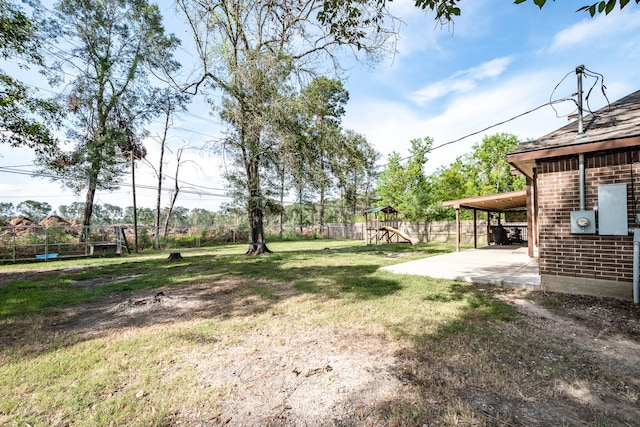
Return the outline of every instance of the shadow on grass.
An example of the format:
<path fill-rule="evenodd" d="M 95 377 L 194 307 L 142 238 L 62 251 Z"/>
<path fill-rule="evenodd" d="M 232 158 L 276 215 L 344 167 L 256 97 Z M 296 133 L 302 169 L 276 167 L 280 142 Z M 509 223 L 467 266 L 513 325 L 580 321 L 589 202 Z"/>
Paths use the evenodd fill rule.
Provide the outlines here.
<path fill-rule="evenodd" d="M 363 300 L 367 300 L 384 297 L 393 294 L 401 289 L 400 279 L 389 279 L 373 276 L 378 267 L 357 265 L 348 268 L 322 267 L 323 275 L 318 277 L 318 268 L 301 268 L 298 273 L 303 277 L 308 277 L 296 281 L 295 288 L 300 291 L 315 294 L 322 294 L 326 297 L 333 298 L 343 298 L 347 296 Z"/>
<path fill-rule="evenodd" d="M 619 391 L 636 388 L 640 367 L 609 350 L 598 350 L 591 340 L 571 339 L 572 331 L 562 332 L 554 322 L 533 321 L 496 296 L 504 290 L 452 282 L 447 287 L 423 298 L 424 302 L 430 304 L 462 303 L 458 313 L 434 328 L 432 324 L 416 325 L 396 324 L 391 326 L 393 333 L 409 341 L 411 345 L 396 354 L 398 362 L 394 370 L 405 387 L 401 390 L 412 391 L 406 396 L 396 396 L 378 404 L 374 412 L 384 414 L 390 425 L 524 425 L 528 426 L 571 425 L 633 425 L 640 415 L 637 399 L 630 399 Z"/>
<path fill-rule="evenodd" d="M 342 253 L 329 253 L 333 265 L 326 265 L 318 257 L 318 251 L 284 251 L 267 256 L 249 257 L 234 255 L 185 255 L 183 260 L 170 262 L 163 258 L 136 260 L 124 260 L 103 265 L 30 272 L 26 278 L 10 281 L 4 280 L 0 292 L 0 324 L 5 326 L 0 331 L 0 343 L 5 347 L 20 346 L 32 336 L 28 331 L 36 325 L 45 342 L 47 334 L 55 336 L 57 331 L 74 331 L 75 339 L 68 339 L 61 345 L 68 346 L 86 339 L 95 338 L 109 330 L 128 327 L 143 327 L 174 322 L 183 319 L 221 319 L 240 318 L 262 313 L 287 298 L 305 293 L 321 298 L 368 300 L 388 296 L 401 289 L 400 280 L 379 277 L 376 272 L 384 258 L 367 257 L 368 264 L 359 263 L 357 255 L 344 262 Z M 49 348 L 53 350 L 61 344 L 52 342 Z M 24 340 L 14 340 L 17 335 L 25 336 Z"/>

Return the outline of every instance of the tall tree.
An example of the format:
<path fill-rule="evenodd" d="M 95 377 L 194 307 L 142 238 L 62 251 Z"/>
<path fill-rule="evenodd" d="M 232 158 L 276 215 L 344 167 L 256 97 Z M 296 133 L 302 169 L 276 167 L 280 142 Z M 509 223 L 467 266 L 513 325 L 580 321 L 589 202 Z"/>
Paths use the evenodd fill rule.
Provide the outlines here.
<path fill-rule="evenodd" d="M 525 189 L 525 181 L 523 176 L 513 174 L 510 166 L 506 161 L 506 154 L 516 148 L 518 144 L 518 140 L 516 136 L 506 133 L 500 133 L 489 136 L 485 136 L 481 142 L 474 144 L 471 152 L 458 157 L 453 163 L 445 167 L 441 167 L 428 177 L 433 198 L 428 207 L 427 220 L 444 220 L 453 218 L 453 211 L 442 207 L 441 201 L 443 201 Z"/>
<path fill-rule="evenodd" d="M 307 137 L 315 156 L 315 163 L 311 169 L 313 174 L 313 180 L 319 193 L 319 216 L 321 232 L 323 232 L 325 217 L 325 203 L 328 191 L 331 186 L 331 174 L 337 161 L 340 145 L 340 124 L 349 96 L 341 81 L 321 76 L 313 80 L 301 90 L 301 96 L 305 118 L 307 122 Z"/>
<path fill-rule="evenodd" d="M 404 195 L 407 186 L 405 169 L 402 163 L 402 159 L 399 153 L 394 151 L 388 156 L 386 165 L 380 174 L 376 187 L 376 198 L 381 205 L 388 205 L 399 211 L 404 211 Z"/>
<path fill-rule="evenodd" d="M 449 165 L 440 167 L 432 174 L 428 178 L 434 199 L 431 204 L 427 207 L 427 216 L 426 220 L 433 221 L 450 220 L 454 219 L 454 211 L 441 205 L 443 201 L 451 200 L 474 196 L 477 192 L 475 185 L 476 181 L 476 171 L 470 166 L 469 153 L 457 158 L 454 162 Z"/>
<path fill-rule="evenodd" d="M 46 217 L 51 213 L 52 209 L 51 205 L 49 203 L 36 201 L 32 200 L 27 200 L 18 204 L 16 208 L 18 212 L 31 219 L 36 222 L 40 221 Z"/>
<path fill-rule="evenodd" d="M 192 99 L 189 95 L 175 91 L 169 88 L 164 88 L 154 97 L 157 104 L 156 109 L 160 112 L 163 117 L 163 124 L 162 135 L 157 135 L 154 139 L 160 144 L 160 150 L 157 170 L 154 167 L 158 181 L 157 188 L 155 224 L 154 243 L 156 250 L 159 244 L 160 222 L 161 214 L 161 201 L 164 166 L 164 157 L 167 146 L 169 136 L 169 132 L 173 124 L 173 119 L 175 114 L 186 110 L 187 103 Z"/>
<path fill-rule="evenodd" d="M 81 220 L 84 210 L 84 202 L 74 202 L 70 205 L 60 205 L 59 208 L 60 215 L 64 218 L 68 220 Z"/>
<path fill-rule="evenodd" d="M 53 100 L 36 97 L 32 89 L 0 68 L 0 143 L 9 145 L 13 147 L 24 146 L 31 148 L 40 153 L 57 151 L 57 142 L 51 130 L 59 125 L 61 118 L 61 107 Z M 34 7 L 31 17 L 24 9 L 7 0 L 0 0 L 0 59 L 16 61 L 22 70 L 35 66 L 44 71 L 44 63 L 42 55 L 42 41 L 44 31 L 52 29 L 43 18 L 37 3 L 31 3 Z"/>
<path fill-rule="evenodd" d="M 13 218 L 15 210 L 13 203 L 9 202 L 0 202 L 0 219 L 3 220 L 7 220 L 7 221 Z"/>
<path fill-rule="evenodd" d="M 506 154 L 514 150 L 518 147 L 519 140 L 515 135 L 506 133 L 499 133 L 493 135 L 484 137 L 481 143 L 477 143 L 473 145 L 473 150 L 469 159 L 472 170 L 473 176 L 468 178 L 475 183 L 476 191 L 472 196 L 498 193 L 511 191 L 520 190 L 525 188 L 525 180 L 523 175 L 514 175 L 510 164 L 506 160 Z"/>
<path fill-rule="evenodd" d="M 405 205 L 405 214 L 408 220 L 417 221 L 426 219 L 427 208 L 433 198 L 424 169 L 427 162 L 427 155 L 430 151 L 433 141 L 430 137 L 426 137 L 422 139 L 415 139 L 411 141 L 412 147 L 410 151 L 411 157 L 408 162 L 406 168 L 406 179 L 407 185 Z"/>
<path fill-rule="evenodd" d="M 177 66 L 171 55 L 178 42 L 174 36 L 165 34 L 159 7 L 145 0 L 61 0 L 54 6 L 68 50 L 54 53 L 60 59 L 56 64 L 64 77 L 70 74 L 74 76 L 69 85 L 68 106 L 74 117 L 67 134 L 76 146 L 65 156 L 40 160 L 56 172 L 63 182 L 77 192 L 86 190 L 83 226 L 90 225 L 96 191 L 100 189 L 109 190 L 117 188 L 133 152 L 136 158 L 142 157 L 145 151 L 139 142 L 143 125 L 156 113 L 150 98 L 153 92 L 147 77 L 150 70 L 174 70 Z"/>
<path fill-rule="evenodd" d="M 372 56 L 380 52 L 389 34 L 381 31 L 366 31 L 362 25 L 373 8 L 367 4 L 360 5 L 360 15 L 353 18 L 353 27 L 361 33 L 356 40 L 330 31 L 331 25 L 324 25 L 316 18 L 323 9 L 323 1 L 311 0 L 303 2 L 290 0 L 277 1 L 226 0 L 194 2 L 177 0 L 193 31 L 196 45 L 203 67 L 202 77 L 190 87 L 195 90 L 207 83 L 224 93 L 223 119 L 230 124 L 232 132 L 225 142 L 225 149 L 242 173 L 243 189 L 250 231 L 248 255 L 267 252 L 264 231 L 264 211 L 266 200 L 262 179 L 268 166 L 276 163 L 267 161 L 276 141 L 270 138 L 268 129 L 277 126 L 281 101 L 293 77 L 301 73 L 317 71 L 318 60 L 329 57 L 337 61 L 336 50 L 346 46 L 358 46 L 363 53 Z"/>
<path fill-rule="evenodd" d="M 340 220 L 344 223 L 358 215 L 358 202 L 363 207 L 369 207 L 372 186 L 377 178 L 375 164 L 379 157 L 379 153 L 366 139 L 363 135 L 347 129 L 340 136 L 337 150 L 337 157 L 332 163 L 332 174 L 335 178 L 340 198 Z"/>
<path fill-rule="evenodd" d="M 410 157 L 404 166 L 399 154 L 395 152 L 390 155 L 387 164 L 381 174 L 376 190 L 376 194 L 383 205 L 389 205 L 401 212 L 407 219 L 416 221 L 425 219 L 426 213 L 426 208 L 429 204 L 432 197 L 424 169 L 433 140 L 428 137 L 415 139 L 411 141 Z"/>

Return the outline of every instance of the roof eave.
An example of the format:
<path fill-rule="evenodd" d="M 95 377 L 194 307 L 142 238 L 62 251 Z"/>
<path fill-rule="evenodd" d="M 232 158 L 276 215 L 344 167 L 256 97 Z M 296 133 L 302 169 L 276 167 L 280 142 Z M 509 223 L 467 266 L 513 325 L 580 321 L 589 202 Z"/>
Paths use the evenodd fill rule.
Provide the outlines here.
<path fill-rule="evenodd" d="M 523 172 L 517 165 L 527 161 L 534 161 L 540 159 L 559 157 L 577 154 L 582 154 L 601 151 L 640 146 L 640 136 L 633 136 L 629 137 L 589 142 L 580 144 L 566 145 L 566 146 L 521 152 L 514 152 L 507 155 L 507 162 Z"/>

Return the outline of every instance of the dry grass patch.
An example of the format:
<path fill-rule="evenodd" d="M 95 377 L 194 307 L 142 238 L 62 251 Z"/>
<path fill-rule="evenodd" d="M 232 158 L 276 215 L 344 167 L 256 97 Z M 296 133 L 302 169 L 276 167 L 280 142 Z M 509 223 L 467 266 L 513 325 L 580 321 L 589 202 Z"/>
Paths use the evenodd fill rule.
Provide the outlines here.
<path fill-rule="evenodd" d="M 240 247 L 223 247 L 191 255 L 184 253 L 185 261 L 167 265 L 161 257 L 82 269 L 29 270 L 28 280 L 18 276 L 4 282 L 6 296 L 36 295 L 39 305 L 5 304 L 0 324 L 0 423 L 12 426 L 142 425 L 235 426 L 254 425 L 363 426 L 450 425 L 465 426 L 632 425 L 640 418 L 637 309 L 607 300 L 578 299 L 565 314 L 556 299 L 538 304 L 534 299 L 557 298 L 547 294 L 533 299 L 495 289 L 419 277 L 397 276 L 376 270 L 397 260 L 386 255 L 391 252 L 407 254 L 404 259 L 424 256 L 443 249 L 435 246 L 385 248 L 341 247 L 325 250 L 326 242 L 304 242 L 304 249 L 281 243 L 276 254 L 251 259 L 231 253 Z M 623 313 L 624 321 L 610 321 L 614 312 Z M 73 304 L 73 295 L 81 295 L 84 302 Z M 26 315 L 15 311 L 18 307 L 30 307 Z M 41 286 L 43 279 L 55 285 Z"/>

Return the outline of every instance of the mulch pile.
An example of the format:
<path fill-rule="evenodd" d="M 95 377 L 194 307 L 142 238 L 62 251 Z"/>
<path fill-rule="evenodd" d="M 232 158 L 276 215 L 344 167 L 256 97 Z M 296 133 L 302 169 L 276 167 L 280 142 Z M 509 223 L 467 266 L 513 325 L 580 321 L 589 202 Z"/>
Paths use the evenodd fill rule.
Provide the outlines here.
<path fill-rule="evenodd" d="M 32 220 L 24 216 L 20 215 L 15 218 L 9 221 L 9 225 L 12 226 L 26 226 L 28 227 L 33 226 L 37 226 L 38 224 Z"/>
<path fill-rule="evenodd" d="M 13 228 L 4 230 L 5 233 L 10 233 L 15 232 L 15 235 L 19 237 L 25 237 L 30 235 L 33 231 L 35 227 L 65 227 L 66 231 L 72 234 L 77 234 L 73 228 L 74 222 L 70 222 L 57 215 L 52 215 L 44 219 L 38 223 L 23 215 L 19 215 L 8 222 L 0 222 L 0 226 L 14 227 Z M 77 223 L 80 221 L 74 221 Z"/>
<path fill-rule="evenodd" d="M 71 225 L 71 223 L 61 217 L 56 215 L 52 215 L 40 221 L 39 225 L 48 227 L 53 226 L 67 226 Z"/>

